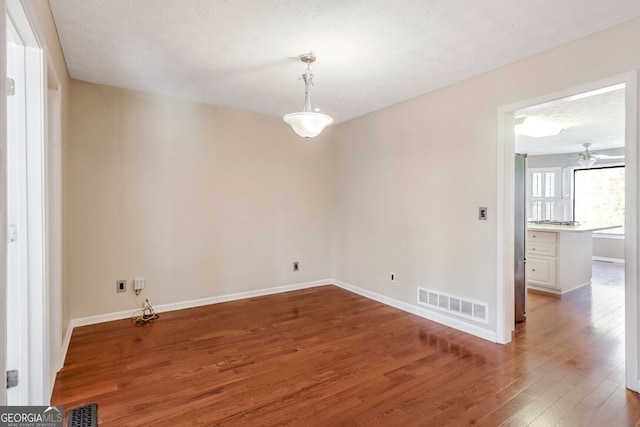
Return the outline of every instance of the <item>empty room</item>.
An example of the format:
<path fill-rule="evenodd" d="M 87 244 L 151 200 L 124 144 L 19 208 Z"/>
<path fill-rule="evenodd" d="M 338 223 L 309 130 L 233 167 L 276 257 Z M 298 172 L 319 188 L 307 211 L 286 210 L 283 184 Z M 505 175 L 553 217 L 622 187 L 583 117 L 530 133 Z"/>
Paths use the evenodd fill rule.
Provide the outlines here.
<path fill-rule="evenodd" d="M 0 158 L 1 232 L 7 242 L 0 251 L 2 361 L 7 372 L 1 398 L 5 412 L 18 407 L 56 417 L 58 425 L 151 426 L 231 425 L 538 426 L 632 426 L 640 423 L 639 201 L 638 102 L 640 3 L 633 1 L 437 1 L 428 0 L 316 2 L 262 0 L 2 0 L 4 55 Z"/>

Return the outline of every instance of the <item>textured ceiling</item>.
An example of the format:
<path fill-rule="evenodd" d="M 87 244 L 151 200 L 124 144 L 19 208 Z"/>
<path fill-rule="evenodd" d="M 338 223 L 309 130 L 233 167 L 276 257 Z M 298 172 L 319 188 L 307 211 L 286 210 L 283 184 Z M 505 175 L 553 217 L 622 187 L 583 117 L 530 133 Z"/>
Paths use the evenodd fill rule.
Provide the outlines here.
<path fill-rule="evenodd" d="M 578 96 L 570 97 L 516 111 L 516 117 L 525 116 L 529 119 L 538 119 L 558 125 L 563 129 L 558 135 L 539 138 L 516 135 L 516 152 L 533 155 L 568 153 L 576 153 L 584 150 L 583 143 L 591 143 L 590 150 L 594 151 L 607 149 L 624 147 L 625 127 L 625 91 L 623 87 L 601 93 L 596 91 Z"/>
<path fill-rule="evenodd" d="M 328 0 L 322 1 L 238 0 L 50 0 L 70 75 L 74 78 L 102 84 L 168 95 L 279 116 L 301 109 L 303 101 L 303 83 L 297 80 L 305 66 L 295 58 L 302 53 L 313 51 L 319 59 L 313 67 L 315 82 L 312 105 L 339 122 L 365 114 L 505 65 L 577 39 L 640 15 L 640 2 L 636 0 L 545 0 L 525 1 L 503 0 Z"/>

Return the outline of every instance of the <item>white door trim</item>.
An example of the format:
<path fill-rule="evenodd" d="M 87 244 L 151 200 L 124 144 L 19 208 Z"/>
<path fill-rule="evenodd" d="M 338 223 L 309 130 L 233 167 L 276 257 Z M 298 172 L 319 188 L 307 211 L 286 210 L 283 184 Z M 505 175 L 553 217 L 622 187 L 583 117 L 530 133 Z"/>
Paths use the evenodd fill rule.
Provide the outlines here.
<path fill-rule="evenodd" d="M 6 117 L 6 55 L 0 55 L 0 111 L 5 112 L 0 115 L 0 200 L 6 200 L 7 196 L 7 159 L 6 154 L 7 140 Z M 7 272 L 6 268 L 7 248 L 7 214 L 6 203 L 0 203 L 0 247 L 0 306 L 2 313 L 7 313 L 7 303 L 6 298 L 7 286 Z M 7 41 L 6 36 L 6 5 L 5 0 L 0 0 L 0 11 L 3 17 L 0 21 L 0 43 L 6 53 Z M 6 375 L 3 373 L 0 377 L 0 405 L 6 405 Z M 0 315 L 0 342 L 6 343 L 6 319 L 5 315 Z M 6 371 L 6 346 L 3 345 L 4 350 L 0 352 L 0 365 Z"/>
<path fill-rule="evenodd" d="M 62 162 L 61 129 L 62 98 L 60 82 L 51 63 L 48 60 L 47 73 L 48 88 L 46 92 L 45 127 L 45 226 L 46 244 L 45 275 L 47 279 L 47 299 L 49 310 L 48 322 L 49 336 L 49 351 L 47 365 L 50 369 L 49 376 L 49 382 L 46 386 L 50 398 L 53 388 L 57 372 L 62 368 L 62 261 L 62 184 L 61 174 Z"/>
<path fill-rule="evenodd" d="M 19 34 L 23 46 L 24 60 L 24 89 L 25 109 L 26 183 L 26 228 L 24 232 L 27 242 L 27 254 L 24 258 L 27 263 L 27 301 L 19 308 L 26 310 L 25 320 L 27 328 L 24 334 L 27 345 L 26 370 L 22 376 L 27 396 L 20 398 L 20 404 L 37 405 L 48 404 L 50 396 L 49 384 L 50 380 L 49 353 L 49 302 L 47 268 L 47 237 L 45 209 L 46 186 L 47 182 L 45 160 L 45 93 L 46 83 L 44 49 L 36 32 L 35 22 L 27 11 L 28 3 L 21 0 L 7 0 L 6 5 L 6 15 L 10 18 Z"/>
<path fill-rule="evenodd" d="M 43 148 L 44 236 L 44 305 L 45 315 L 44 320 L 43 365 L 44 397 L 48 402 L 52 393 L 56 375 L 63 365 L 64 345 L 62 333 L 62 133 L 62 85 L 48 48 L 40 32 L 32 2 L 25 0 L 11 0 L 14 4 L 18 2 L 24 12 L 24 17 L 30 26 L 34 37 L 33 43 L 41 48 L 43 99 L 42 103 L 43 137 L 44 144 Z"/>
<path fill-rule="evenodd" d="M 638 249 L 637 232 L 639 225 L 637 192 L 640 187 L 638 180 L 638 159 L 637 116 L 637 70 L 629 72 L 598 81 L 505 106 L 498 108 L 498 117 L 497 226 L 497 327 L 496 334 L 500 343 L 510 343 L 514 325 L 514 303 L 513 280 L 514 252 L 513 210 L 514 200 L 513 194 L 514 178 L 513 158 L 515 153 L 514 114 L 517 110 L 604 87 L 624 83 L 626 104 L 625 115 L 626 190 L 625 241 L 625 286 L 626 384 L 628 388 L 636 391 L 640 390 L 639 366 L 639 344 L 640 340 L 638 327 L 640 320 L 638 309 Z"/>

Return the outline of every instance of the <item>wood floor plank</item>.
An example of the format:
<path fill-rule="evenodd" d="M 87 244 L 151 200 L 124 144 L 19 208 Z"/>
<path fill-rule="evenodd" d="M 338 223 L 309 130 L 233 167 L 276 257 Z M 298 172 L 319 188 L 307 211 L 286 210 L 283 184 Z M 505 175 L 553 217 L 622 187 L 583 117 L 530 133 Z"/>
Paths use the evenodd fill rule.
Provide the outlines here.
<path fill-rule="evenodd" d="M 539 293 L 529 294 L 527 322 L 516 326 L 513 342 L 503 347 L 367 299 L 331 285 L 166 313 L 153 323 L 138 328 L 126 320 L 75 328 L 64 367 L 56 379 L 52 403 L 70 408 L 94 402 L 99 404 L 99 421 L 101 426 L 241 426 L 458 426 L 637 425 L 640 421 L 640 396 L 624 388 L 624 292 L 620 266 L 594 265 L 594 283 L 558 298 Z"/>

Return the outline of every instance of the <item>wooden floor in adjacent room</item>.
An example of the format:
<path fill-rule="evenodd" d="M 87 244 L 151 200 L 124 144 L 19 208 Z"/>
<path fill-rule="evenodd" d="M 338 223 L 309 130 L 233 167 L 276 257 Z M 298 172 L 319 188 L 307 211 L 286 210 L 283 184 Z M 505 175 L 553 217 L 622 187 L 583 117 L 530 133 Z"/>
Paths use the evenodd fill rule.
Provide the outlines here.
<path fill-rule="evenodd" d="M 640 421 L 640 397 L 624 388 L 624 318 L 623 269 L 622 265 L 594 263 L 594 284 L 557 298 L 530 293 L 527 324 L 518 326 L 513 343 L 502 347 L 367 299 L 334 286 L 327 286 L 167 313 L 154 322 L 138 328 L 127 320 L 75 328 L 64 368 L 57 376 L 52 403 L 70 408 L 96 402 L 101 426 L 186 426 L 197 425 L 296 426 L 375 425 L 398 426 L 498 426 L 634 426 Z"/>

